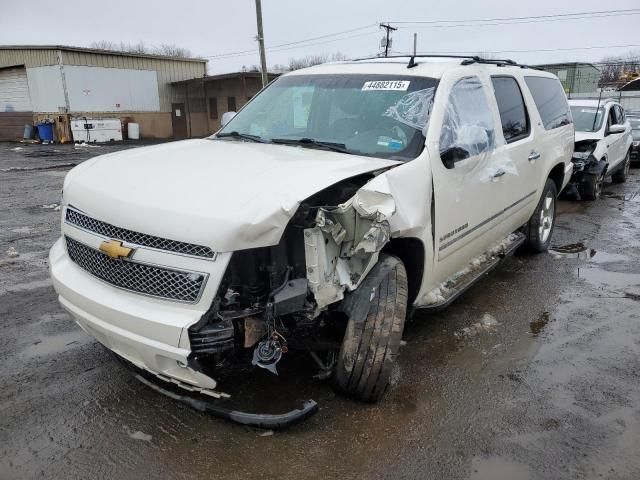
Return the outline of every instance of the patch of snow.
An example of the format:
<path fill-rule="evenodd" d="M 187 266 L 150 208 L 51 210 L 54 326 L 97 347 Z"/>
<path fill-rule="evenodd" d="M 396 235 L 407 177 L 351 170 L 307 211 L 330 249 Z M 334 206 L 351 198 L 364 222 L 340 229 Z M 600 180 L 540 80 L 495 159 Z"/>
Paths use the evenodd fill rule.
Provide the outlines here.
<path fill-rule="evenodd" d="M 454 333 L 454 337 L 473 337 L 481 333 L 486 332 L 490 332 L 495 331 L 499 324 L 497 320 L 493 316 L 488 313 L 484 313 L 480 321 L 475 323 L 468 327 L 465 327 L 458 331 Z"/>
<path fill-rule="evenodd" d="M 46 204 L 41 206 L 41 208 L 55 210 L 53 211 L 58 211 L 60 210 L 60 206 L 58 203 L 55 203 L 51 204 Z"/>
<path fill-rule="evenodd" d="M 87 148 L 85 147 L 94 148 L 100 148 L 100 146 L 98 145 L 93 144 L 89 144 L 85 142 L 81 142 L 83 143 L 76 144 L 74 145 L 74 149 L 81 148 Z"/>
<path fill-rule="evenodd" d="M 259 436 L 264 437 L 272 436 L 274 435 L 274 431 L 272 430 L 267 430 L 259 434 Z"/>
<path fill-rule="evenodd" d="M 432 290 L 425 296 L 425 303 L 428 305 L 444 302 L 449 293 L 460 279 L 480 269 L 484 264 L 498 256 L 504 255 L 507 249 L 512 243 L 518 239 L 518 235 L 514 234 L 510 234 L 491 248 L 485 253 L 471 259 L 468 265 Z"/>
<path fill-rule="evenodd" d="M 129 432 L 129 437 L 135 440 L 140 440 L 148 442 L 152 440 L 152 436 L 144 433 L 140 431 L 136 431 L 134 432 Z"/>

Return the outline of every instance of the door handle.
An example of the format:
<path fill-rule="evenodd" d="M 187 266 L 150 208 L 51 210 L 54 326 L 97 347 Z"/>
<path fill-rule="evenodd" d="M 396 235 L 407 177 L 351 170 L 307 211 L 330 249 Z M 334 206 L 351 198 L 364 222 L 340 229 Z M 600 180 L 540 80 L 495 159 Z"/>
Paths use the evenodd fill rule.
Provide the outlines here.
<path fill-rule="evenodd" d="M 494 179 L 497 179 L 502 176 L 506 174 L 505 170 L 501 169 L 500 169 L 494 173 L 493 176 Z"/>
<path fill-rule="evenodd" d="M 532 151 L 528 157 L 528 160 L 532 163 L 533 163 L 541 157 L 540 153 L 536 151 Z"/>

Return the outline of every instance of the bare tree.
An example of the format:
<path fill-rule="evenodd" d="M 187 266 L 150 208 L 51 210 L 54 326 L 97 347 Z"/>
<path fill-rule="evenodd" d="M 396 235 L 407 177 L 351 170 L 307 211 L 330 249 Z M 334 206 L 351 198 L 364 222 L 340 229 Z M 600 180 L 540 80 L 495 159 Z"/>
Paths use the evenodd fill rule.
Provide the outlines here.
<path fill-rule="evenodd" d="M 295 70 L 312 66 L 332 61 L 342 61 L 347 59 L 347 56 L 339 52 L 337 52 L 332 54 L 308 55 L 302 58 L 297 59 L 293 58 L 290 59 L 288 69 L 292 71 Z"/>
<path fill-rule="evenodd" d="M 640 74 L 640 51 L 633 51 L 621 56 L 609 56 L 604 58 L 596 64 L 599 68 L 601 72 L 599 87 L 618 87 L 630 80 L 635 75 Z"/>
<path fill-rule="evenodd" d="M 162 44 L 159 46 L 148 46 L 142 41 L 135 44 L 129 44 L 122 42 L 118 43 L 105 40 L 91 42 L 91 48 L 105 50 L 139 54 L 150 54 L 178 58 L 189 58 L 193 57 L 192 52 L 188 49 L 171 44 Z"/>

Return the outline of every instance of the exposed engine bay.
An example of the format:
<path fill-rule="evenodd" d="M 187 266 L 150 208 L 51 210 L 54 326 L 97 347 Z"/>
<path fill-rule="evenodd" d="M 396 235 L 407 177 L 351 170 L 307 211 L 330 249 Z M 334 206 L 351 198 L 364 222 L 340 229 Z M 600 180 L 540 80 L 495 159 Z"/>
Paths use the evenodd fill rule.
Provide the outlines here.
<path fill-rule="evenodd" d="M 598 140 L 594 139 L 590 139 L 588 140 L 583 140 L 575 142 L 574 152 L 572 158 L 572 162 L 574 166 L 574 172 L 582 172 L 589 169 L 593 163 L 599 161 L 592 155 L 597 146 Z"/>
<path fill-rule="evenodd" d="M 302 202 L 289 223 L 277 245 L 234 252 L 215 299 L 207 313 L 189 329 L 191 349 L 190 367 L 212 376 L 215 370 L 229 360 L 245 361 L 276 374 L 278 363 L 291 347 L 308 351 L 319 368 L 319 378 L 330 377 L 349 316 L 340 308 L 345 293 L 355 289 L 377 261 L 380 252 L 390 239 L 389 217 L 396 211 L 394 201 L 389 194 L 359 189 L 380 172 L 373 172 L 350 178 L 317 193 Z"/>

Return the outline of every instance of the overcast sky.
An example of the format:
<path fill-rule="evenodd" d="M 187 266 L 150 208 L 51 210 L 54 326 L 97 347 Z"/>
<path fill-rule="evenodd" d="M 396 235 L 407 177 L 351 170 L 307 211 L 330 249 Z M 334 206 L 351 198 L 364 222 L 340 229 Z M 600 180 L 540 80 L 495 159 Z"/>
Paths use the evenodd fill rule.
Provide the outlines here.
<path fill-rule="evenodd" d="M 542 21 L 544 15 L 640 8 L 639 0 L 619 0 L 615 2 L 596 0 L 565 1 L 541 0 L 527 2 L 510 0 L 455 0 L 451 1 L 399 0 L 263 0 L 263 15 L 268 65 L 287 64 L 290 58 L 316 54 L 340 52 L 352 58 L 378 53 L 383 32 L 376 26 L 380 22 L 432 21 L 454 21 L 448 25 L 459 25 L 458 21 L 512 17 L 537 17 L 537 21 L 525 20 L 511 26 L 494 20 L 487 26 L 446 26 L 430 24 L 412 25 L 397 23 L 399 30 L 393 34 L 393 51 L 411 50 L 413 33 L 418 32 L 418 51 L 474 53 L 510 51 L 491 55 L 530 64 L 569 61 L 596 61 L 607 55 L 617 55 L 640 50 L 640 13 L 568 20 Z M 165 1 L 109 0 L 105 2 L 69 0 L 53 3 L 18 0 L 0 0 L 0 44 L 58 44 L 86 46 L 97 40 L 131 43 L 144 42 L 149 45 L 173 44 L 187 48 L 196 55 L 208 57 L 234 52 L 251 51 L 247 54 L 223 58 L 209 58 L 209 73 L 237 71 L 244 65 L 258 64 L 254 0 L 217 1 L 213 0 Z M 611 45 L 639 45 L 630 47 L 571 50 L 567 49 Z M 316 37 L 324 37 L 305 44 L 268 48 Z M 348 30 L 354 30 L 336 37 L 323 36 Z"/>

